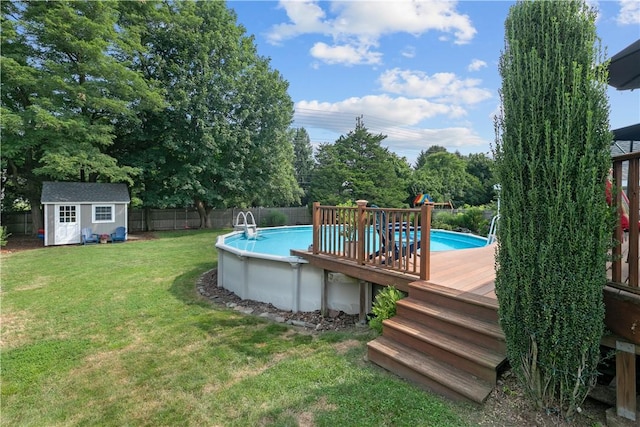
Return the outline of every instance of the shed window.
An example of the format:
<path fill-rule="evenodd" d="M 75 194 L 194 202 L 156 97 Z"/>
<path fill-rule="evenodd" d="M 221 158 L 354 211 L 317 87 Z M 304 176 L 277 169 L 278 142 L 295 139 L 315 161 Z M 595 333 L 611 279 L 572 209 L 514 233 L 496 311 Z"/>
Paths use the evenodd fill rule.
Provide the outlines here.
<path fill-rule="evenodd" d="M 58 206 L 59 212 L 58 219 L 59 223 L 76 223 L 76 206 Z"/>
<path fill-rule="evenodd" d="M 110 223 L 115 222 L 114 213 L 114 205 L 93 205 L 93 218 L 92 223 Z"/>

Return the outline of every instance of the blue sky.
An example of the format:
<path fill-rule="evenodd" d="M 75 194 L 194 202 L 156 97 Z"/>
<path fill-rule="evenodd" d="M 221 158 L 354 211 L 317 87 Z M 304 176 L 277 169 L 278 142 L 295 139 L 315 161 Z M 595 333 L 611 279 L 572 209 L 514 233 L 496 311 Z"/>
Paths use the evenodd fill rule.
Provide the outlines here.
<path fill-rule="evenodd" d="M 333 141 L 354 128 L 356 116 L 363 115 L 365 126 L 372 132 L 388 135 L 383 144 L 413 164 L 419 152 L 433 145 L 445 146 L 450 152 L 490 154 L 494 139 L 493 117 L 499 109 L 498 91 L 501 83 L 497 65 L 504 43 L 504 21 L 514 1 L 391 1 L 361 0 L 344 2 L 324 1 L 229 1 L 227 6 L 237 12 L 238 20 L 255 39 L 259 54 L 271 58 L 272 68 L 277 69 L 289 83 L 289 93 L 295 104 L 295 127 L 305 127 L 313 145 Z M 599 12 L 597 30 L 608 58 L 640 38 L 640 3 L 636 0 L 590 2 Z M 640 122 L 640 90 L 619 92 L 609 87 L 610 124 L 613 129 Z"/>

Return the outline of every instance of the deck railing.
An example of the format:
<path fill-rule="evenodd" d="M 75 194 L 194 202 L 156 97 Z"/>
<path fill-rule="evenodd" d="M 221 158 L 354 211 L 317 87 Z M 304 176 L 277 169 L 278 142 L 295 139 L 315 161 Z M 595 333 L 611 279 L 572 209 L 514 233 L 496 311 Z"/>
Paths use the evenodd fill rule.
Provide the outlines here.
<path fill-rule="evenodd" d="M 639 289 L 639 258 L 640 198 L 638 190 L 640 178 L 640 152 L 633 152 L 613 157 L 613 188 L 620 190 L 614 192 L 613 202 L 619 213 L 623 215 L 623 191 L 628 199 L 628 230 L 623 230 L 622 221 L 618 221 L 614 236 L 615 241 L 620 243 L 613 247 L 613 257 L 611 269 L 611 281 L 619 285 L 625 285 L 636 291 Z M 627 175 L 626 184 L 623 180 L 623 175 Z"/>
<path fill-rule="evenodd" d="M 367 207 L 367 201 L 359 200 L 356 207 L 322 206 L 316 201 L 313 205 L 313 236 L 312 253 L 317 254 L 324 254 L 356 262 L 359 265 L 370 265 L 417 276 L 423 280 L 429 280 L 430 250 L 430 231 L 432 204 L 426 204 L 420 208 L 408 209 L 396 209 L 373 207 Z"/>

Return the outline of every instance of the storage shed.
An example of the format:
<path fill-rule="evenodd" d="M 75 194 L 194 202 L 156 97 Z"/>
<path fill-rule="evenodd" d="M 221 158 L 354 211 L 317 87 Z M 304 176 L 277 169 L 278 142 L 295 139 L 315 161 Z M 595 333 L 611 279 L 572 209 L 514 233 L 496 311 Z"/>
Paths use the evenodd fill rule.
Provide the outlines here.
<path fill-rule="evenodd" d="M 117 227 L 127 227 L 127 214 L 130 197 L 126 184 L 120 183 L 49 182 L 44 182 L 41 195 L 41 202 L 44 207 L 44 246 L 81 243 L 81 229 L 90 227 L 93 233 L 100 234 L 109 234 L 114 233 Z"/>

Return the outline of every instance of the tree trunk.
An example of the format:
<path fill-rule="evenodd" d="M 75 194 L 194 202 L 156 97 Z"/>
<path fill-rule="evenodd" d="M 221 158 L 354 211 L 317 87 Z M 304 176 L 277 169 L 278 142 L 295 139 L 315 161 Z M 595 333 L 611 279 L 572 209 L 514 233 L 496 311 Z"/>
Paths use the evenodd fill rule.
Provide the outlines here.
<path fill-rule="evenodd" d="M 205 202 L 201 201 L 203 200 L 196 199 L 195 204 L 200 220 L 200 224 L 199 229 L 207 229 L 212 228 L 210 219 L 208 215 L 212 208 L 208 208 Z"/>
<path fill-rule="evenodd" d="M 144 231 L 153 231 L 153 224 L 151 208 L 149 207 L 145 207 L 144 210 L 144 228 L 143 226 Z"/>
<path fill-rule="evenodd" d="M 37 235 L 39 229 L 44 228 L 43 215 L 42 209 L 40 205 L 40 200 L 30 200 L 31 208 L 31 212 L 32 226 L 31 235 Z"/>

